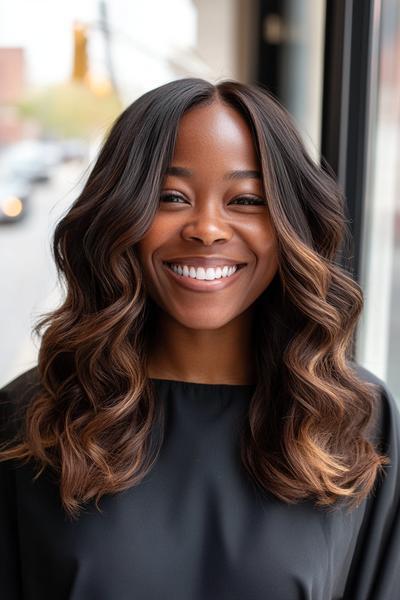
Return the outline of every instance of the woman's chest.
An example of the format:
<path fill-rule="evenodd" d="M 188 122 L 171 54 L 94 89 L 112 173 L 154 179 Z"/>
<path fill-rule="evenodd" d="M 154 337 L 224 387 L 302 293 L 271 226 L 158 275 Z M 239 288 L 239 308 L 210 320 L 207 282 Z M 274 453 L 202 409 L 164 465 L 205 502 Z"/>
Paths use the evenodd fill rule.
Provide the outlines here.
<path fill-rule="evenodd" d="M 21 469 L 17 474 L 18 520 L 22 577 L 27 600 L 65 599 L 72 600 L 114 600 L 170 598 L 174 600 L 209 600 L 225 598 L 231 600 L 297 599 L 320 600 L 339 598 L 360 525 L 361 513 L 322 513 L 308 504 L 288 505 L 263 496 L 249 484 L 243 472 L 228 455 L 215 456 L 213 462 L 205 461 L 203 455 L 190 453 L 172 461 L 167 452 L 140 485 L 113 496 L 104 496 L 100 502 L 101 514 L 91 504 L 76 522 L 69 521 L 61 510 L 57 488 L 44 477 L 32 483 L 29 469 Z"/>

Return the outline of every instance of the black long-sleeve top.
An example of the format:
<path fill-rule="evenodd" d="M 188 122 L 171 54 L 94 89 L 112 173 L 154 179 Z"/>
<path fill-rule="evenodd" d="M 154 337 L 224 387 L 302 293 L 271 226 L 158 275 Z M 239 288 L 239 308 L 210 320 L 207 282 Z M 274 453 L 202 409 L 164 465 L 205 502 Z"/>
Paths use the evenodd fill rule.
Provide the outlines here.
<path fill-rule="evenodd" d="M 329 512 L 307 502 L 290 505 L 257 490 L 242 467 L 239 457 L 239 431 L 253 388 L 249 385 L 205 384 L 153 378 L 159 400 L 165 404 L 167 417 L 165 438 L 157 463 L 139 485 L 100 500 L 101 514 L 93 505 L 80 514 L 79 521 L 71 522 L 61 508 L 58 488 L 45 472 L 33 483 L 33 467 L 8 461 L 0 463 L 0 599 L 5 600 L 386 600 L 400 600 L 400 415 L 396 402 L 384 383 L 370 372 L 358 366 L 361 376 L 380 385 L 380 414 L 376 436 L 391 462 L 366 500 L 356 509 Z M 15 379 L 0 390 L 0 404 L 2 419 L 2 441 L 12 433 L 15 412 L 28 404 L 37 374 L 36 366 Z"/>

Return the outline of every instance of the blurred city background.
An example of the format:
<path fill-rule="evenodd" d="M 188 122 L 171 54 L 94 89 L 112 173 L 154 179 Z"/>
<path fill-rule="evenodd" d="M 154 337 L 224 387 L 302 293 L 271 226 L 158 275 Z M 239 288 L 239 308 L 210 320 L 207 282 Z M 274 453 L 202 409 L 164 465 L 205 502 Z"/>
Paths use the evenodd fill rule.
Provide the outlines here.
<path fill-rule="evenodd" d="M 365 307 L 355 340 L 357 361 L 385 380 L 400 402 L 400 6 L 398 0 L 146 0 L 96 0 L 57 2 L 49 0 L 0 0 L 0 386 L 36 364 L 39 342 L 30 331 L 41 314 L 60 305 L 61 295 L 51 254 L 51 242 L 54 226 L 80 192 L 106 132 L 120 111 L 146 91 L 178 77 L 199 76 L 214 82 L 228 77 L 265 86 L 290 110 L 314 160 L 329 163 L 345 193 L 354 242 L 351 258 L 353 272 L 365 294 Z"/>

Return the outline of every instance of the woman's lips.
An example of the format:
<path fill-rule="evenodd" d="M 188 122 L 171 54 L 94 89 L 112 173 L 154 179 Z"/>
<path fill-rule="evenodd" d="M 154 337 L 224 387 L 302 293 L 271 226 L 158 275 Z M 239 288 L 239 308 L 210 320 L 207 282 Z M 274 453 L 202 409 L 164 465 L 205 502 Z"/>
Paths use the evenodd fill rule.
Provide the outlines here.
<path fill-rule="evenodd" d="M 166 264 L 162 263 L 163 268 L 168 272 L 172 279 L 186 289 L 202 292 L 218 291 L 225 288 L 236 281 L 245 267 L 247 265 L 243 265 L 236 270 L 234 274 L 228 277 L 211 280 L 199 280 L 177 274 Z"/>

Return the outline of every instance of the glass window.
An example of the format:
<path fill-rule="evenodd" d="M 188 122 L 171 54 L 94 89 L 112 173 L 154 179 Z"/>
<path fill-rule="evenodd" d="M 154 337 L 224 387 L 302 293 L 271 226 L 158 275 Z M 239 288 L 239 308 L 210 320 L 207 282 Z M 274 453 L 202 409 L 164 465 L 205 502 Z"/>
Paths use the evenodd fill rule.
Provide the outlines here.
<path fill-rule="evenodd" d="M 387 382 L 394 394 L 400 399 L 400 207 L 400 6 L 396 0 L 375 3 L 374 26 L 375 48 L 372 53 L 371 102 L 370 107 L 368 177 L 363 228 L 361 278 L 360 282 L 364 291 L 365 305 L 358 332 L 357 347 L 357 360 Z"/>

